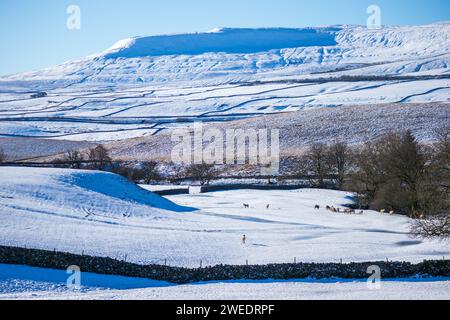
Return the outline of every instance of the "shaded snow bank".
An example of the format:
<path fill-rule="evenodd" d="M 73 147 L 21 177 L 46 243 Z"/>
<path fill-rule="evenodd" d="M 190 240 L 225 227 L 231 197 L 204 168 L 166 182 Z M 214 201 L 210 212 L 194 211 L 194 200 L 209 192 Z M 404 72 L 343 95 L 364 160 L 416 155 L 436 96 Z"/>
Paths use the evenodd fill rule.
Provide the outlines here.
<path fill-rule="evenodd" d="M 37 212 L 58 215 L 81 217 L 91 216 L 118 217 L 129 217 L 134 216 L 153 217 L 163 215 L 164 211 L 181 212 L 191 211 L 195 209 L 179 206 L 168 200 L 141 188 L 118 175 L 105 172 L 80 170 L 14 167 L 0 167 L 0 194 L 10 198 L 6 207 L 20 209 L 28 205 Z"/>

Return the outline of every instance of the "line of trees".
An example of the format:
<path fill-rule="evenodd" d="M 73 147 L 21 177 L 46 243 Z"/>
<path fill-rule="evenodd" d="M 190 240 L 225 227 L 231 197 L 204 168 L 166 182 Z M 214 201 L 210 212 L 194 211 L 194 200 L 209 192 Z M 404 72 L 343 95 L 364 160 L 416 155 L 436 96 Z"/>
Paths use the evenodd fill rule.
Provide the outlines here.
<path fill-rule="evenodd" d="M 142 182 L 146 184 L 149 184 L 161 181 L 162 177 L 157 167 L 158 163 L 154 161 L 148 161 L 150 162 L 145 162 L 137 166 L 130 166 L 117 164 L 113 167 L 112 171 L 117 174 L 121 175 L 129 180 L 137 183 Z"/>
<path fill-rule="evenodd" d="M 112 160 L 110 156 L 109 151 L 102 145 L 98 145 L 90 149 L 85 153 L 76 150 L 67 151 L 62 161 L 70 164 L 73 169 L 79 169 L 83 167 L 83 163 L 88 165 L 84 166 L 88 169 L 99 170 L 108 170 L 112 165 Z"/>
<path fill-rule="evenodd" d="M 161 181 L 162 177 L 158 170 L 158 163 L 154 161 L 145 162 L 137 166 L 129 166 L 118 163 L 113 163 L 108 150 L 102 144 L 88 150 L 86 154 L 77 150 L 73 150 L 66 152 L 65 156 L 59 161 L 68 163 L 71 168 L 78 169 L 107 170 L 123 176 L 131 181 L 138 182 L 143 182 L 147 184 L 155 182 Z M 193 164 L 188 166 L 182 170 L 179 175 L 187 179 L 191 179 L 199 182 L 202 186 L 208 184 L 218 176 L 218 170 L 212 165 L 203 163 L 201 164 Z"/>
<path fill-rule="evenodd" d="M 412 228 L 412 234 L 419 237 L 450 237 L 450 128 L 437 133 L 437 142 L 430 144 L 420 144 L 411 132 L 389 133 L 374 141 L 368 142 L 358 149 L 350 147 L 342 142 L 336 142 L 332 144 L 313 144 L 300 159 L 298 170 L 299 175 L 310 176 L 311 184 L 316 187 L 323 188 L 331 185 L 342 190 L 355 192 L 357 204 L 360 208 L 391 211 L 415 218 Z"/>
<path fill-rule="evenodd" d="M 384 136 L 376 141 L 366 143 L 360 152 L 356 153 L 355 170 L 350 174 L 347 188 L 358 193 L 358 201 L 360 205 L 370 207 L 374 209 L 387 209 L 413 217 L 418 218 L 428 215 L 438 215 L 448 212 L 449 206 L 449 148 L 449 133 L 442 133 L 436 143 L 429 145 L 420 144 L 409 130 L 401 133 L 392 133 Z"/>
<path fill-rule="evenodd" d="M 67 152 L 61 161 L 69 163 L 70 167 L 76 169 L 86 168 L 86 169 L 111 171 L 124 177 L 133 182 L 143 182 L 147 184 L 160 181 L 162 178 L 157 168 L 158 164 L 157 162 L 153 161 L 144 162 L 138 166 L 128 166 L 121 163 L 113 162 L 108 149 L 107 149 L 102 145 L 98 145 L 98 146 L 91 148 L 84 154 L 77 150 L 72 150 Z"/>
<path fill-rule="evenodd" d="M 343 189 L 347 176 L 354 164 L 355 153 L 346 143 L 338 141 L 330 145 L 322 143 L 313 144 L 299 160 L 296 169 L 298 176 L 307 177 L 312 187 L 323 188 L 334 186 L 339 189 Z"/>

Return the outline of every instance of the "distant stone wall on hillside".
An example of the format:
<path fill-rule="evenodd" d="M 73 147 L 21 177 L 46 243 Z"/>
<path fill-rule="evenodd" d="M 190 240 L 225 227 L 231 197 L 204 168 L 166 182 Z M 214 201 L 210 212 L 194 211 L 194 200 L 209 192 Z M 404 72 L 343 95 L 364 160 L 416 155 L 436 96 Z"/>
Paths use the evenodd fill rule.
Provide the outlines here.
<path fill-rule="evenodd" d="M 183 189 L 175 189 L 161 190 L 153 191 L 154 193 L 159 195 L 162 196 L 172 196 L 176 195 L 189 194 L 189 189 L 187 188 Z"/>
<path fill-rule="evenodd" d="M 209 281 L 238 280 L 260 280 L 271 279 L 278 280 L 311 278 L 316 279 L 340 278 L 345 279 L 366 279 L 370 276 L 367 272 L 369 266 L 375 265 L 380 268 L 382 278 L 403 278 L 416 276 L 433 277 L 450 277 L 450 260 L 427 261 L 417 264 L 412 264 L 408 262 L 372 262 L 343 264 L 337 263 L 306 263 L 284 264 L 252 265 L 235 266 L 227 265 L 220 265 L 209 267 L 192 269 L 157 265 L 142 265 L 116 260 L 110 258 L 86 256 L 60 252 L 0 246 L 0 263 L 7 264 L 27 265 L 27 266 L 65 270 L 70 266 L 76 265 L 84 272 L 142 278 L 164 281 L 180 284 Z"/>

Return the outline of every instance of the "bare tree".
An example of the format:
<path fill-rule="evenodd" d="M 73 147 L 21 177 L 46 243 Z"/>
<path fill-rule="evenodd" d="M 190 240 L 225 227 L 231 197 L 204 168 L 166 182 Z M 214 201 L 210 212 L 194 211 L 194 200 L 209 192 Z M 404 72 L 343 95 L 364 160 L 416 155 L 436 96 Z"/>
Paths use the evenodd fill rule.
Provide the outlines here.
<path fill-rule="evenodd" d="M 395 197 L 404 196 L 406 201 L 403 205 L 396 209 L 405 213 L 413 214 L 420 210 L 419 195 L 419 185 L 424 177 L 426 160 L 426 155 L 424 150 L 410 131 L 406 131 L 400 134 L 389 136 L 385 154 L 384 163 L 388 177 L 395 186 L 399 193 L 395 195 L 390 192 L 388 195 Z"/>
<path fill-rule="evenodd" d="M 330 175 L 331 171 L 329 163 L 328 152 L 328 148 L 325 144 L 317 143 L 312 145 L 300 159 L 297 170 L 299 175 L 308 177 L 312 185 L 319 188 L 324 188 L 326 185 L 326 178 Z"/>
<path fill-rule="evenodd" d="M 327 151 L 328 155 L 328 159 L 329 165 L 331 172 L 334 177 L 335 184 L 339 189 L 343 189 L 345 181 L 348 175 L 353 163 L 353 151 L 345 142 L 341 142 L 337 141 L 329 146 Z"/>
<path fill-rule="evenodd" d="M 91 162 L 92 168 L 99 170 L 100 170 L 104 169 L 107 165 L 111 165 L 112 160 L 110 158 L 108 150 L 102 145 L 99 145 L 94 148 L 90 148 L 88 155 L 89 161 Z"/>
<path fill-rule="evenodd" d="M 201 164 L 193 164 L 187 168 L 186 172 L 186 176 L 187 176 L 197 181 L 199 181 L 202 186 L 207 185 L 215 178 L 218 176 L 218 172 L 213 164 L 207 164 L 203 163 Z"/>
<path fill-rule="evenodd" d="M 412 222 L 411 227 L 411 236 L 416 238 L 427 239 L 446 239 L 450 237 L 450 217 L 447 213 L 447 215 L 442 215 L 429 217 L 422 219 L 417 219 Z"/>
<path fill-rule="evenodd" d="M 437 141 L 432 147 L 432 151 L 431 151 L 433 155 L 432 160 L 432 166 L 435 171 L 437 175 L 441 177 L 440 182 L 441 182 L 440 186 L 448 193 L 450 193 L 450 126 L 449 126 L 436 132 L 437 137 Z"/>
<path fill-rule="evenodd" d="M 357 199 L 360 207 L 370 207 L 385 180 L 385 173 L 382 165 L 383 151 L 383 145 L 380 140 L 376 142 L 367 142 L 360 151 L 355 154 L 356 171 L 350 175 L 350 180 L 347 184 L 347 188 L 357 193 Z"/>
<path fill-rule="evenodd" d="M 142 174 L 144 182 L 147 184 L 149 184 L 155 181 L 159 181 L 161 179 L 161 175 L 159 173 L 157 169 L 158 163 L 154 161 L 150 161 L 143 164 L 142 170 Z"/>
<path fill-rule="evenodd" d="M 79 169 L 81 168 L 81 165 L 84 160 L 84 157 L 82 153 L 76 150 L 69 150 L 71 151 L 67 151 L 64 160 L 65 162 L 69 162 L 70 163 L 72 168 Z"/>
<path fill-rule="evenodd" d="M 428 165 L 424 178 L 419 185 L 420 189 L 420 202 L 422 205 L 423 213 L 421 217 L 413 222 L 411 226 L 411 235 L 418 238 L 433 238 L 442 239 L 450 237 L 450 142 L 450 127 L 437 131 L 437 142 L 432 145 L 429 151 Z"/>

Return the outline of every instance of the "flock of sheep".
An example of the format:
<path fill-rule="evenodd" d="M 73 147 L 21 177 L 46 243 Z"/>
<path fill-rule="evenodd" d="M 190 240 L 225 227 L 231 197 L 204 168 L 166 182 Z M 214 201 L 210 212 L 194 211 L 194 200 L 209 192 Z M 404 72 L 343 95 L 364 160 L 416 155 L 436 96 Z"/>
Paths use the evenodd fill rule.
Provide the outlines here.
<path fill-rule="evenodd" d="M 326 210 L 327 210 L 334 213 L 356 214 L 360 215 L 364 214 L 364 211 L 362 210 L 356 211 L 355 209 L 347 208 L 343 209 L 339 208 L 335 208 L 334 206 L 326 206 Z M 387 212 L 385 209 L 383 209 L 379 211 L 382 214 L 386 214 Z M 320 205 L 316 205 L 315 208 L 315 210 L 320 210 Z M 396 213 L 392 210 L 388 212 L 391 215 L 395 214 Z"/>
<path fill-rule="evenodd" d="M 334 213 L 338 213 L 353 214 L 357 214 L 361 215 L 365 212 L 361 211 L 363 210 L 356 212 L 356 210 L 349 208 L 342 209 L 340 208 L 336 208 L 333 206 L 326 206 L 326 210 Z M 319 210 L 321 209 L 320 205 L 316 205 L 315 208 L 315 210 Z"/>
<path fill-rule="evenodd" d="M 355 214 L 361 215 L 365 214 L 363 210 L 356 211 L 355 209 L 347 208 L 343 209 L 339 208 L 340 207 L 336 208 L 333 206 L 326 206 L 326 210 L 331 212 L 334 213 Z M 387 212 L 387 210 L 383 209 L 379 211 L 381 212 L 379 213 L 384 214 L 388 213 L 391 215 L 395 214 L 395 212 L 391 210 L 392 211 Z M 250 208 L 250 204 L 244 203 L 243 206 L 246 210 Z M 316 210 L 320 210 L 321 206 L 316 204 L 315 209 Z M 270 204 L 266 204 L 266 209 L 270 209 Z"/>

